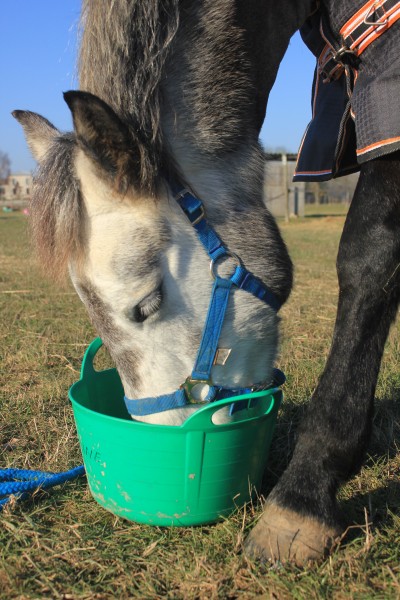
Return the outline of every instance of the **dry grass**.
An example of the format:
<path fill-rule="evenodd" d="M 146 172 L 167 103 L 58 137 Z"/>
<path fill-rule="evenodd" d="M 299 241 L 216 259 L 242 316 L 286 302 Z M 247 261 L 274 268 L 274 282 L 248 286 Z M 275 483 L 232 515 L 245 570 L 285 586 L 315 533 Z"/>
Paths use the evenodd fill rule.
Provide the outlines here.
<path fill-rule="evenodd" d="M 378 385 L 374 435 L 368 460 L 361 473 L 341 491 L 342 502 L 355 527 L 351 528 L 342 548 L 322 564 L 302 570 L 291 567 L 264 571 L 248 563 L 241 553 L 242 540 L 260 512 L 260 505 L 248 506 L 214 527 L 177 529 L 143 526 L 122 520 L 104 511 L 91 499 L 83 478 L 10 507 L 0 515 L 0 595 L 1 599 L 56 598 L 75 600 L 82 599 L 168 598 L 175 599 L 232 598 L 301 599 L 383 599 L 400 598 L 400 477 L 400 408 L 394 404 L 400 393 L 399 359 L 400 339 L 398 327 L 392 328 Z M 64 470 L 81 462 L 71 409 L 66 396 L 69 385 L 77 379 L 83 350 L 94 334 L 72 289 L 57 289 L 41 278 L 30 257 L 23 216 L 14 214 L 0 218 L 0 253 L 1 355 L 0 438 L 1 466 Z M 332 217 L 298 220 L 282 227 L 296 266 L 296 286 L 290 301 L 282 312 L 284 337 L 279 364 L 287 372 L 286 399 L 280 415 L 266 476 L 264 494 L 269 490 L 288 462 L 295 427 L 320 373 L 327 354 L 335 316 L 336 294 L 335 257 L 344 217 Z"/>

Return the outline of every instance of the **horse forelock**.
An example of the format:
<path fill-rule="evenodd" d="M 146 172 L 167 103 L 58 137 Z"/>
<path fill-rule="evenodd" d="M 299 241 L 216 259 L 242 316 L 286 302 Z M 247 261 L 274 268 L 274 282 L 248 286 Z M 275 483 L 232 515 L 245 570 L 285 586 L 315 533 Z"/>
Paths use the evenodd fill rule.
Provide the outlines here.
<path fill-rule="evenodd" d="M 138 0 L 122 0 L 118 2 L 103 3 L 92 0 L 84 0 L 82 14 L 82 33 L 79 64 L 80 88 L 98 96 L 110 105 L 128 126 L 132 137 L 132 143 L 137 149 L 140 160 L 140 169 L 139 180 L 142 191 L 154 193 L 159 181 L 161 172 L 171 168 L 171 161 L 162 138 L 161 121 L 161 81 L 164 75 L 164 67 L 171 43 L 178 28 L 179 20 L 179 0 L 169 0 L 145 2 Z"/>
<path fill-rule="evenodd" d="M 72 258 L 78 266 L 83 256 L 85 235 L 86 213 L 78 181 L 75 176 L 73 163 L 76 144 L 73 134 L 64 134 L 56 139 L 35 173 L 31 205 L 31 233 L 40 263 L 45 272 L 56 279 L 62 279 L 67 270 L 68 264 Z"/>

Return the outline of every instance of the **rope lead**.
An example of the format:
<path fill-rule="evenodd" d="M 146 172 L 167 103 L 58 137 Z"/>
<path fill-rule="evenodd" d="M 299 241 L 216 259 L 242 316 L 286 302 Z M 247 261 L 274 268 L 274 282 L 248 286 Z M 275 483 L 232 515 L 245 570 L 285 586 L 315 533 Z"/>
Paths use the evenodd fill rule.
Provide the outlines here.
<path fill-rule="evenodd" d="M 52 473 L 40 471 L 17 469 L 0 469 L 0 512 L 4 506 L 10 502 L 12 498 L 21 499 L 40 489 L 46 489 L 77 478 L 85 474 L 85 470 L 83 465 L 64 472 L 58 473 Z"/>

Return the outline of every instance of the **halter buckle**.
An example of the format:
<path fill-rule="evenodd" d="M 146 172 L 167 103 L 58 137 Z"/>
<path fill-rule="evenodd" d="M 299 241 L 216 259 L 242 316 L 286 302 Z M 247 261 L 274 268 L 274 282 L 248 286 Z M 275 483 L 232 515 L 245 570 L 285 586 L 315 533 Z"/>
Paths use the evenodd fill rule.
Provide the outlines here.
<path fill-rule="evenodd" d="M 193 195 L 191 191 L 187 188 L 183 188 L 173 197 L 178 203 L 191 224 L 193 226 L 195 226 L 201 221 L 205 218 L 205 209 L 203 203 Z M 190 208 L 183 200 L 187 195 L 190 196 L 193 201 L 195 201 L 195 205 Z"/>
<path fill-rule="evenodd" d="M 189 221 L 191 222 L 192 226 L 196 226 L 200 221 L 204 219 L 205 215 L 205 210 L 203 205 L 202 204 L 199 208 L 199 213 L 197 217 L 193 220 L 192 221 L 189 217 Z"/>
<path fill-rule="evenodd" d="M 343 64 L 343 57 L 347 55 L 355 55 L 355 51 L 350 49 L 346 45 L 342 45 L 338 50 L 333 53 L 332 54 L 335 61 L 340 64 Z"/>

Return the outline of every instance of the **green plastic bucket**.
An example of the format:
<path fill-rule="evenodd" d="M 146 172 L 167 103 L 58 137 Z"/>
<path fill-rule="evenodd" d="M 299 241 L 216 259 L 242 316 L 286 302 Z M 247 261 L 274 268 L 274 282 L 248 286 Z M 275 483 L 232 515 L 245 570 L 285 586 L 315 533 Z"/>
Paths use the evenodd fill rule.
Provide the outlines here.
<path fill-rule="evenodd" d="M 73 385 L 69 391 L 89 487 L 95 500 L 106 509 L 119 516 L 142 523 L 165 526 L 185 526 L 211 523 L 231 513 L 235 508 L 246 503 L 259 488 L 266 462 L 277 414 L 282 398 L 282 391 L 277 388 L 207 404 L 192 415 L 180 426 L 153 425 L 133 421 L 125 408 L 123 387 L 116 369 L 98 371 L 94 369 L 93 360 L 102 343 L 97 337 L 88 348 L 83 359 L 80 380 Z M 214 424 L 212 417 L 220 408 L 248 399 L 248 409 L 237 412 L 241 420 L 221 425 Z"/>

